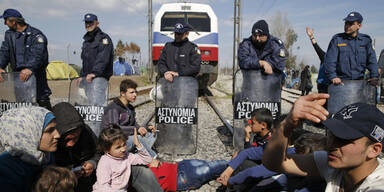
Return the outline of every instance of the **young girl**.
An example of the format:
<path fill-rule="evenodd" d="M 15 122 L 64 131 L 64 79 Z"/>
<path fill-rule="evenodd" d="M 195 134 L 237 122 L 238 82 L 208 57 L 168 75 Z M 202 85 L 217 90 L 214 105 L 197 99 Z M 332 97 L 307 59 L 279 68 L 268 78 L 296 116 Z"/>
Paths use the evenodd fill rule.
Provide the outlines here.
<path fill-rule="evenodd" d="M 100 159 L 96 170 L 97 182 L 94 184 L 93 189 L 94 192 L 101 191 L 105 192 L 106 191 L 110 192 L 121 191 L 126 191 L 128 186 L 129 179 L 131 171 L 131 165 L 143 164 L 147 164 L 152 161 L 152 157 L 148 153 L 144 147 L 138 142 L 137 133 L 136 129 L 134 129 L 134 136 L 133 142 L 138 150 L 137 154 L 128 153 L 126 144 L 127 136 L 118 128 L 107 128 L 102 131 L 99 136 L 99 148 L 105 153 Z"/>

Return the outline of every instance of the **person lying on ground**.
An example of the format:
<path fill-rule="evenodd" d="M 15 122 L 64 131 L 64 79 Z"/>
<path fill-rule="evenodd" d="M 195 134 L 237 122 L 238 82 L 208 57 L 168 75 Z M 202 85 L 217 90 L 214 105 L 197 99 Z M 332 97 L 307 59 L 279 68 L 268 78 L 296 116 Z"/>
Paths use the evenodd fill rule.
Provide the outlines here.
<path fill-rule="evenodd" d="M 188 160 L 183 160 L 179 162 L 175 163 L 169 163 L 161 162 L 158 160 L 154 160 L 148 165 L 158 180 L 160 184 L 164 191 L 175 191 L 194 190 L 198 189 L 203 185 L 208 182 L 217 178 L 220 174 L 226 167 L 227 161 L 223 160 L 218 160 L 208 161 L 196 159 L 190 159 Z"/>

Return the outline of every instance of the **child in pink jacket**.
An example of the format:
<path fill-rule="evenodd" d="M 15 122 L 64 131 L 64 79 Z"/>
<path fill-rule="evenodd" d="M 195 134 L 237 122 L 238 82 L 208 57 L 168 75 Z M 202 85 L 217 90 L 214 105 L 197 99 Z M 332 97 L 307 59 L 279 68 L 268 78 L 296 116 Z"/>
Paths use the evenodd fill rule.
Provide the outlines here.
<path fill-rule="evenodd" d="M 99 148 L 105 152 L 105 153 L 99 160 L 96 172 L 97 180 L 93 187 L 93 192 L 108 192 L 127 191 L 128 184 L 131 171 L 131 165 L 143 164 L 144 165 L 150 163 L 152 160 L 152 158 L 146 150 L 139 142 L 137 138 L 137 132 L 135 128 L 134 133 L 134 140 L 133 142 L 138 150 L 137 154 L 128 153 L 126 144 L 127 136 L 118 128 L 107 128 L 102 131 L 99 136 Z"/>

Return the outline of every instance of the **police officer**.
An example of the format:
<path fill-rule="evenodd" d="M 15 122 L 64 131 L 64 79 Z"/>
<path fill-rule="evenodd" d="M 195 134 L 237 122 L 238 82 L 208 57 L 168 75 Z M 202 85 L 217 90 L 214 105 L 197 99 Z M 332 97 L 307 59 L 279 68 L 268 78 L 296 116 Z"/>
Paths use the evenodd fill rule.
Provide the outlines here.
<path fill-rule="evenodd" d="M 378 68 L 375 51 L 373 50 L 371 37 L 365 34 L 359 33 L 359 30 L 362 26 L 363 17 L 357 12 L 350 12 L 344 20 L 345 21 L 344 30 L 345 32 L 334 35 L 329 45 L 325 60 L 325 72 L 328 79 L 334 84 L 342 84 L 342 80 L 356 80 L 364 78 L 364 73 L 367 68 L 370 72 L 370 82 L 373 84 L 377 84 L 378 72 Z"/>
<path fill-rule="evenodd" d="M 39 105 L 50 109 L 51 107 L 49 96 L 52 92 L 48 86 L 46 76 L 46 68 L 48 64 L 47 38 L 42 32 L 26 23 L 20 12 L 14 9 L 6 9 L 0 18 L 4 18 L 4 23 L 10 28 L 5 33 L 5 39 L 2 44 L 0 51 L 0 81 L 2 81 L 1 73 L 5 72 L 6 67 L 10 62 L 12 70 L 20 72 L 20 81 L 27 81 L 32 74 L 36 77 L 37 95 L 37 101 Z"/>
<path fill-rule="evenodd" d="M 269 30 L 268 25 L 265 20 L 259 20 L 253 25 L 252 30 L 252 35 L 248 38 L 243 40 L 240 45 L 238 51 L 238 57 L 239 65 L 241 69 L 250 70 L 263 70 L 267 74 L 278 73 L 282 73 L 284 69 L 286 64 L 285 49 L 283 42 L 279 39 L 269 34 Z"/>
<path fill-rule="evenodd" d="M 188 40 L 189 31 L 191 28 L 189 24 L 183 23 L 176 23 L 174 30 L 174 41 L 166 43 L 163 49 L 158 62 L 158 69 L 160 76 L 165 78 L 168 82 L 173 82 L 174 77 L 179 76 L 189 76 L 196 77 L 200 70 L 201 57 L 200 52 L 196 44 L 193 43 Z"/>
<path fill-rule="evenodd" d="M 84 15 L 85 28 L 87 31 L 83 38 L 84 39 L 81 56 L 83 62 L 83 66 L 79 75 L 86 78 L 87 82 L 92 82 L 93 78 L 98 77 L 105 77 L 108 81 L 113 72 L 113 46 L 111 38 L 98 27 L 99 24 L 97 16 L 91 13 L 89 13 Z"/>

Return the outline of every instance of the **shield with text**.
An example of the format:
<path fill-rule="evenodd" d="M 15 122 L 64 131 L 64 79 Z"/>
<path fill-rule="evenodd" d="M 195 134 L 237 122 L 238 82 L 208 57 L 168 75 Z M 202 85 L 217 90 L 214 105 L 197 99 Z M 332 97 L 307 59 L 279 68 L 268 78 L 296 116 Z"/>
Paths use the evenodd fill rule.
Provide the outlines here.
<path fill-rule="evenodd" d="M 251 112 L 259 108 L 266 108 L 270 110 L 274 118 L 274 119 L 280 115 L 281 107 L 281 74 L 275 73 L 268 75 L 264 73 L 259 70 L 239 70 L 235 73 L 234 84 L 234 94 L 233 98 L 234 114 L 233 145 L 237 150 L 243 149 L 244 145 L 244 128 L 248 125 L 248 121 L 250 117 Z"/>
<path fill-rule="evenodd" d="M 173 82 L 169 82 L 163 78 L 161 78 L 157 81 L 156 96 L 156 105 L 155 109 L 157 130 L 159 130 L 155 146 L 159 152 L 169 154 L 192 154 L 196 152 L 197 142 L 198 120 L 198 81 L 192 77 L 175 77 Z"/>
<path fill-rule="evenodd" d="M 332 84 L 328 86 L 328 92 L 330 96 L 328 100 L 328 111 L 332 114 L 336 113 L 342 108 L 347 105 L 359 102 L 375 105 L 376 91 L 376 87 L 371 85 L 365 80 L 343 80 L 343 84 L 336 85 Z"/>
<path fill-rule="evenodd" d="M 30 76 L 27 81 L 21 81 L 19 75 L 20 77 L 20 72 L 12 72 L 8 73 L 2 73 L 1 75 L 4 81 L 0 81 L 0 117 L 3 112 L 9 109 L 20 107 L 24 107 L 28 106 L 37 105 L 36 100 L 36 79 L 34 75 Z"/>
<path fill-rule="evenodd" d="M 89 125 L 96 135 L 98 136 L 100 132 L 100 128 L 105 108 L 107 105 L 109 83 L 106 79 L 101 77 L 97 77 L 92 80 L 92 82 L 87 82 L 85 78 L 80 78 L 72 80 L 70 86 L 69 101 L 78 111 L 83 118 L 85 123 Z"/>

